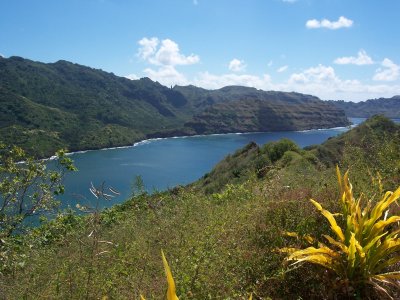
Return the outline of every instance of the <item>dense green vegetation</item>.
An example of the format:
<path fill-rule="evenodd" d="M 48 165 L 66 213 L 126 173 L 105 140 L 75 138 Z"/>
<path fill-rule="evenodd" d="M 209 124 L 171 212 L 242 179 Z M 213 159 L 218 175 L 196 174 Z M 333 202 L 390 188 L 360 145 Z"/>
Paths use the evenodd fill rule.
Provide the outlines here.
<path fill-rule="evenodd" d="M 311 96 L 294 93 L 268 92 L 242 87 L 228 87 L 213 91 L 206 90 L 192 86 L 168 88 L 147 78 L 131 80 L 109 73 L 65 61 L 47 64 L 16 57 L 4 58 L 0 56 L 0 141 L 22 147 L 26 151 L 39 157 L 51 156 L 57 149 L 66 148 L 71 151 L 128 145 L 145 138 L 206 133 L 215 133 L 245 131 L 267 131 L 320 128 L 346 126 L 348 122 L 342 110 Z"/>
<path fill-rule="evenodd" d="M 354 102 L 336 101 L 328 101 L 333 105 L 345 111 L 346 115 L 349 117 L 362 117 L 367 118 L 377 114 L 382 114 L 389 118 L 400 118 L 400 96 L 395 96 L 391 98 L 386 98 L 372 99 L 355 103 Z"/>
<path fill-rule="evenodd" d="M 62 147 L 72 150 L 97 148 L 131 144 L 133 141 L 145 138 L 146 134 L 162 128 L 174 128 L 183 122 L 188 117 L 183 113 L 178 112 L 178 108 L 183 104 L 179 94 L 148 79 L 133 81 L 104 72 L 64 61 L 60 61 L 53 64 L 44 64 L 16 57 L 12 57 L 8 59 L 0 58 L 0 97 L 1 103 L 0 114 L 2 122 L 0 138 L 7 143 L 14 143 L 21 146 L 29 152 L 41 156 L 47 156 Z"/>
<path fill-rule="evenodd" d="M 300 153 L 305 153 L 293 142 L 287 139 L 283 139 L 277 142 L 272 142 L 260 147 L 256 143 L 252 142 L 245 147 L 236 151 L 233 155 L 229 155 L 215 166 L 211 172 L 206 174 L 198 181 L 192 184 L 207 193 L 218 192 L 228 183 L 233 184 L 242 183 L 254 175 L 258 178 L 264 177 L 272 167 L 284 165 L 297 158 L 303 158 Z"/>
<path fill-rule="evenodd" d="M 356 298 L 361 295 L 338 284 L 336 274 L 319 266 L 305 263 L 289 267 L 281 249 L 286 247 L 305 248 L 309 243 L 300 237 L 311 235 L 319 240 L 331 230 L 330 225 L 308 200 L 313 197 L 328 211 L 340 211 L 335 166 L 337 162 L 342 170 L 350 168 L 349 176 L 354 186 L 355 199 L 362 193 L 372 204 L 379 200 L 381 191 L 393 190 L 400 185 L 400 126 L 382 117 L 375 117 L 356 128 L 319 146 L 301 149 L 287 140 L 261 146 L 252 143 L 223 160 L 208 175 L 192 185 L 148 195 L 139 186 L 125 203 L 102 212 L 82 208 L 88 215 L 80 217 L 70 212 L 60 213 L 56 219 L 45 223 L 22 236 L 13 236 L 2 240 L 0 255 L 2 265 L 0 277 L 0 293 L 5 299 L 34 298 L 71 299 L 139 299 L 141 293 L 148 299 L 161 299 L 165 296 L 166 284 L 159 250 L 164 249 L 172 269 L 179 299 L 247 299 L 252 292 L 254 299 L 293 299 Z M 398 285 L 383 285 L 395 299 L 400 296 Z M 383 297 L 371 289 L 365 296 L 372 299 Z M 395 204 L 389 215 L 400 213 Z M 394 222 L 389 229 L 393 232 L 400 228 Z M 399 271 L 400 267 L 397 261 L 390 270 Z M 296 232 L 299 237 L 287 236 L 284 232 Z M 99 193 L 99 201 L 104 201 Z"/>

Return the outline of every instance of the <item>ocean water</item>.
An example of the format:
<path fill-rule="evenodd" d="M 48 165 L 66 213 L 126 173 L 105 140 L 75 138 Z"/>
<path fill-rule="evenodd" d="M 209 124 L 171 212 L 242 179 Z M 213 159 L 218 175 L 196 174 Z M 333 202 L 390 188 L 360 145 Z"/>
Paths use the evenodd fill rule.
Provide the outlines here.
<path fill-rule="evenodd" d="M 211 170 L 213 166 L 227 155 L 253 141 L 260 145 L 285 138 L 291 139 L 301 147 L 322 143 L 330 137 L 335 136 L 350 129 L 343 127 L 339 128 L 302 131 L 280 132 L 248 133 L 240 134 L 234 133 L 187 137 L 178 137 L 143 141 L 129 147 L 99 150 L 75 153 L 70 155 L 79 171 L 67 175 L 65 179 L 65 193 L 61 198 L 63 208 L 70 207 L 75 207 L 77 203 L 84 205 L 93 206 L 96 199 L 89 190 L 92 184 L 96 187 L 104 186 L 106 190 L 110 187 L 121 194 L 109 201 L 101 200 L 100 207 L 109 207 L 117 203 L 121 203 L 132 194 L 132 186 L 137 176 L 141 176 L 147 192 L 159 191 L 193 182 Z M 353 118 L 352 122 L 356 125 L 365 119 Z M 50 166 L 55 162 L 49 161 Z"/>

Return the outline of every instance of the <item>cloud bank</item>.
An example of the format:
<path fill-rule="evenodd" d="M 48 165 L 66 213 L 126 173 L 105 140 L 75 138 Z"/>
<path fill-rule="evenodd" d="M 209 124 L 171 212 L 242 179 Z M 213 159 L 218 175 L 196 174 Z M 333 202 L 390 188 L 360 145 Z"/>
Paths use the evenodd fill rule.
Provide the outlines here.
<path fill-rule="evenodd" d="M 193 54 L 183 55 L 177 43 L 169 39 L 161 40 L 153 36 L 153 38 L 143 38 L 138 42 L 139 46 L 137 56 L 149 66 L 141 72 L 146 76 L 167 86 L 192 84 L 199 87 L 210 89 L 216 89 L 231 85 L 241 85 L 265 90 L 292 91 L 315 95 L 323 99 L 340 99 L 357 101 L 380 97 L 390 97 L 400 93 L 400 82 L 396 81 L 400 79 L 400 66 L 388 58 L 384 59 L 377 70 L 370 75 L 375 83 L 362 82 L 356 79 L 343 79 L 336 72 L 333 66 L 321 64 L 309 67 L 299 71 L 289 73 L 284 81 L 275 82 L 270 74 L 266 73 L 260 74 L 250 74 L 246 72 L 247 63 L 237 58 L 232 59 L 228 65 L 228 73 L 217 74 L 206 71 L 196 73 L 189 76 L 185 73 L 178 71 L 178 67 L 185 68 L 200 62 L 200 56 Z M 356 56 L 348 56 L 336 58 L 333 62 L 338 65 L 352 65 L 359 66 L 376 64 L 366 52 L 361 49 Z M 287 72 L 289 67 L 285 65 L 275 69 L 279 73 Z M 125 77 L 132 79 L 140 78 L 137 74 L 132 74 Z M 267 70 L 272 64 L 272 60 L 271 63 L 265 66 Z"/>
<path fill-rule="evenodd" d="M 325 19 L 324 19 L 320 21 L 316 19 L 312 19 L 307 21 L 306 23 L 306 27 L 310 29 L 326 28 L 332 30 L 336 30 L 342 28 L 348 28 L 352 26 L 353 25 L 353 21 L 343 16 L 342 16 L 336 21 L 332 21 Z"/>
<path fill-rule="evenodd" d="M 360 50 L 358 53 L 357 57 L 352 56 L 348 57 L 342 57 L 338 58 L 333 62 L 336 64 L 344 65 L 348 64 L 361 65 L 369 65 L 374 64 L 374 62 L 367 54 L 364 50 Z"/>
<path fill-rule="evenodd" d="M 376 70 L 376 74 L 374 75 L 373 80 L 378 81 L 394 81 L 398 79 L 399 79 L 400 70 L 400 66 L 396 64 L 386 57 L 382 62 L 381 64 L 383 68 L 379 68 Z"/>

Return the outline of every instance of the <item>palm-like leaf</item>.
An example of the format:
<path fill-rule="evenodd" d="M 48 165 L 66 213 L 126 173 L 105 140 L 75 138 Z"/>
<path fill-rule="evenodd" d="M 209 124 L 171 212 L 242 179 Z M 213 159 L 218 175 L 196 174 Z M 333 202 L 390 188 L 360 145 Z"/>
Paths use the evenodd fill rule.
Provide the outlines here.
<path fill-rule="evenodd" d="M 175 283 L 173 278 L 172 273 L 169 266 L 165 256 L 162 250 L 161 249 L 162 258 L 166 275 L 168 284 L 167 296 L 167 300 L 179 300 L 179 299 L 176 294 L 176 290 Z"/>
<path fill-rule="evenodd" d="M 400 220 L 400 216 L 393 215 L 386 219 L 387 210 L 400 196 L 400 187 L 394 192 L 386 192 L 376 204 L 371 208 L 371 202 L 367 202 L 362 209 L 363 196 L 356 200 L 353 195 L 353 189 L 348 177 L 348 171 L 342 176 L 337 166 L 337 175 L 340 193 L 339 201 L 342 207 L 342 214 L 333 214 L 323 208 L 321 204 L 311 199 L 314 205 L 328 221 L 337 239 L 327 235 L 323 235 L 332 248 L 328 247 L 321 243 L 319 248 L 310 247 L 305 249 L 298 249 L 290 253 L 287 260 L 292 260 L 296 263 L 307 262 L 320 265 L 335 272 L 345 282 L 350 282 L 355 286 L 371 284 L 380 290 L 387 292 L 384 287 L 376 282 L 381 282 L 386 284 L 400 279 L 400 271 L 391 272 L 384 271 L 400 262 L 400 240 L 398 236 L 400 229 L 390 232 L 388 226 L 396 226 Z M 341 228 L 335 219 L 336 215 L 341 215 L 346 228 Z"/>
<path fill-rule="evenodd" d="M 176 294 L 176 290 L 175 283 L 173 278 L 172 273 L 169 266 L 165 256 L 162 250 L 161 249 L 162 258 L 165 272 L 167 279 L 168 287 L 166 297 L 167 300 L 179 300 L 179 299 Z M 140 295 L 140 299 L 142 300 L 146 300 L 145 299 L 143 295 Z"/>

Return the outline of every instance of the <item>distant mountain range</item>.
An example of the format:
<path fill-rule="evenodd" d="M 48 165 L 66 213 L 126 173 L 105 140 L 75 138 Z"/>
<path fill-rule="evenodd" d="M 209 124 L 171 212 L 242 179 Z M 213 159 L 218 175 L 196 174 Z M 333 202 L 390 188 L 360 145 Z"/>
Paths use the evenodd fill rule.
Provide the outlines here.
<path fill-rule="evenodd" d="M 355 102 L 335 101 L 328 101 L 332 104 L 338 108 L 344 110 L 347 117 L 359 117 L 368 118 L 374 115 L 379 114 L 384 115 L 389 118 L 400 118 L 400 95 L 390 98 L 386 98 L 372 99 L 361 102 L 353 103 Z"/>
<path fill-rule="evenodd" d="M 348 125 L 348 121 L 342 109 L 336 107 L 334 103 L 322 101 L 316 97 L 297 93 L 267 92 L 247 87 L 231 86 L 216 90 L 208 90 L 192 86 L 177 86 L 169 88 L 147 78 L 132 80 L 99 70 L 65 61 L 45 64 L 18 57 L 0 58 L 0 141 L 9 144 L 15 144 L 40 157 L 51 155 L 56 149 L 66 148 L 71 151 L 128 145 L 145 138 L 180 135 L 254 131 L 274 131 L 325 128 Z"/>
<path fill-rule="evenodd" d="M 188 98 L 192 98 L 195 103 L 200 103 L 206 101 L 207 105 L 203 105 L 204 109 L 200 112 L 195 114 L 191 120 L 184 125 L 194 129 L 198 133 L 213 133 L 217 128 L 220 133 L 235 132 L 274 131 L 279 131 L 302 130 L 314 128 L 327 128 L 346 125 L 348 122 L 344 116 L 342 111 L 316 97 L 297 93 L 290 93 L 271 91 L 264 91 L 246 87 L 238 86 L 230 86 L 222 88 L 218 90 L 208 91 L 194 87 L 176 87 L 175 90 L 179 91 Z"/>

